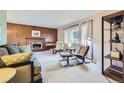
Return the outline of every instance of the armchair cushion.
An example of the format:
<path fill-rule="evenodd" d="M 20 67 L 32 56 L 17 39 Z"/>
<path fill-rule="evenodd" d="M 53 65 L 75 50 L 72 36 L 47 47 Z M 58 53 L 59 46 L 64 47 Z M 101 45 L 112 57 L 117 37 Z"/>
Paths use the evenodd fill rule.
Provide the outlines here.
<path fill-rule="evenodd" d="M 78 52 L 79 55 L 83 55 L 85 51 L 85 47 L 83 46 L 81 46 Z"/>

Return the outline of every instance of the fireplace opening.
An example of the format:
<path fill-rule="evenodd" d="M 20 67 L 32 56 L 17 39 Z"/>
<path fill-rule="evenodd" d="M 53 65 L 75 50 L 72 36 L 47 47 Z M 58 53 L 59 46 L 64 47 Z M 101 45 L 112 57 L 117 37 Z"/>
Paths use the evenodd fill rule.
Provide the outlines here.
<path fill-rule="evenodd" d="M 41 48 L 41 44 L 33 44 L 33 48 Z"/>
<path fill-rule="evenodd" d="M 42 44 L 40 43 L 34 43 L 36 44 L 32 44 L 32 49 L 35 50 L 42 50 Z"/>

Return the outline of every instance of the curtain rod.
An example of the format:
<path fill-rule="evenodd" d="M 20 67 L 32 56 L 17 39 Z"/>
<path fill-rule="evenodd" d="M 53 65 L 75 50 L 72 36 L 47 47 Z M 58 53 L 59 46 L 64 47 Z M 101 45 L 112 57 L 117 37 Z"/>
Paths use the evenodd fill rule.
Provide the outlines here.
<path fill-rule="evenodd" d="M 89 22 L 93 21 L 93 19 L 89 19 L 91 20 L 84 21 L 82 22 L 83 24 Z M 68 26 L 68 28 L 70 28 L 80 25 L 78 24 L 74 24 L 76 25 Z M 66 29 L 65 27 L 64 29 Z"/>
<path fill-rule="evenodd" d="M 70 28 L 80 25 L 78 24 L 76 24 L 74 25 L 68 27 Z"/>

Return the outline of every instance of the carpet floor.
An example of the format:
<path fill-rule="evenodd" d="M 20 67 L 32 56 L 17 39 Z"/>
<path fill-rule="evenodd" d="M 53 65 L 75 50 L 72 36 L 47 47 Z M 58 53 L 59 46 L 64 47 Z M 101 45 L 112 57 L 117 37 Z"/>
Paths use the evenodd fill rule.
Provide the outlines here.
<path fill-rule="evenodd" d="M 34 53 L 37 57 L 37 58 L 40 63 L 42 67 L 42 73 L 41 71 L 43 82 L 44 83 L 115 83 L 117 82 L 107 77 L 102 75 L 101 72 L 101 65 L 98 61 L 95 65 L 94 63 L 78 65 L 75 65 L 71 67 L 63 67 L 62 65 L 66 64 L 66 62 L 59 63 L 61 62 L 58 61 L 62 59 L 59 54 L 53 55 L 55 54 L 50 53 L 50 51 L 45 51 L 41 52 L 38 52 Z M 77 63 L 76 60 L 70 60 L 70 64 L 75 64 Z"/>

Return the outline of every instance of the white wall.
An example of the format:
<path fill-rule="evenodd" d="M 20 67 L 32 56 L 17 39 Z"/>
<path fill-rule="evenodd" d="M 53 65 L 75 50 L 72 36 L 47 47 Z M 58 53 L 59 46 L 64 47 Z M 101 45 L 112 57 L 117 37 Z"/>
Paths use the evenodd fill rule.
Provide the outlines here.
<path fill-rule="evenodd" d="M 64 42 L 64 30 L 63 32 L 62 28 L 58 28 L 58 31 L 57 36 L 58 34 L 57 39 L 58 41 L 63 40 Z"/>
<path fill-rule="evenodd" d="M 86 19 L 91 19 L 92 17 L 93 21 L 93 44 L 94 50 L 93 48 L 94 54 L 94 58 L 98 61 L 96 62 L 101 62 L 101 59 L 102 55 L 101 57 L 102 52 L 101 54 L 102 48 L 101 44 L 102 46 L 102 18 L 101 20 L 102 16 L 103 16 L 117 12 L 119 10 L 108 10 L 110 11 L 105 11 L 102 13 L 92 16 Z M 62 29 L 64 27 L 58 29 L 58 40 L 61 40 L 59 39 L 64 38 L 64 33 L 63 35 L 64 31 L 63 33 Z M 81 20 L 79 21 L 84 21 L 82 20 Z"/>
<path fill-rule="evenodd" d="M 3 10 L 0 10 L 0 45 L 8 44 L 7 43 L 7 12 Z"/>

